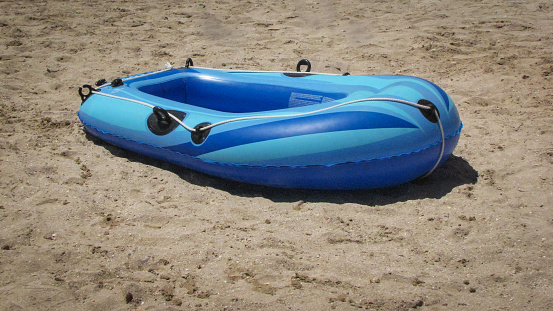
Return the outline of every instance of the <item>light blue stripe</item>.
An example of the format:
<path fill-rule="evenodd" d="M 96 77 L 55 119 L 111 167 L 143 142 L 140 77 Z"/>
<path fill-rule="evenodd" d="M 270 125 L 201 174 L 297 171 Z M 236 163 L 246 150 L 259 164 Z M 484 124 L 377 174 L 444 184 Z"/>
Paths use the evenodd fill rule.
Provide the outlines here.
<path fill-rule="evenodd" d="M 365 145 L 389 139 L 415 131 L 420 130 L 416 128 L 388 128 L 386 129 L 366 129 L 312 134 L 264 141 L 232 147 L 204 154 L 199 157 L 205 160 L 230 163 L 245 164 L 261 161 L 326 152 L 334 151 L 342 149 Z"/>
<path fill-rule="evenodd" d="M 112 125 L 132 131 L 147 131 L 146 120 L 151 112 L 151 108 L 124 100 L 109 98 L 99 95 L 95 95 L 88 99 L 86 103 L 82 105 L 80 110 L 84 113 L 99 121 L 103 122 L 108 126 Z M 107 131 L 112 129 L 103 129 Z"/>

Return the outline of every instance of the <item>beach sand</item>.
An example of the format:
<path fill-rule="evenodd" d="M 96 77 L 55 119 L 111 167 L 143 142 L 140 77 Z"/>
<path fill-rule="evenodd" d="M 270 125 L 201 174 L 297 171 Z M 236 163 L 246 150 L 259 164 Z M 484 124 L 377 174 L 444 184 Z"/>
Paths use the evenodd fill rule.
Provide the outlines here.
<path fill-rule="evenodd" d="M 0 1 L 0 99 L 0 310 L 481 310 L 553 310 L 553 4 L 549 1 L 428 1 L 246 1 L 16 1 Z M 449 93 L 459 109 L 465 127 L 454 155 L 428 179 L 386 189 L 341 192 L 274 189 L 226 181 L 122 150 L 85 134 L 76 114 L 81 102 L 76 90 L 83 84 L 164 68 L 166 61 L 181 67 L 189 56 L 197 66 L 229 69 L 293 71 L 298 60 L 308 58 L 316 72 L 330 73 L 414 75 L 432 81 Z"/>

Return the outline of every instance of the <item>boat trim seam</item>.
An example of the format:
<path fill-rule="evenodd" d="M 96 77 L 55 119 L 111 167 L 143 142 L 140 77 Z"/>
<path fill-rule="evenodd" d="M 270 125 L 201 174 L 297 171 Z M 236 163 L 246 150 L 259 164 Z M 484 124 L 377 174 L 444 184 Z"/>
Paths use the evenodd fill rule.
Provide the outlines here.
<path fill-rule="evenodd" d="M 205 160 L 205 159 L 165 148 L 148 143 L 139 141 L 118 135 L 102 130 L 85 122 L 79 116 L 79 118 L 83 124 L 97 131 L 117 138 L 144 145 L 146 145 L 185 157 L 199 160 L 206 163 L 210 163 L 228 166 L 260 168 L 298 168 L 321 167 L 330 167 L 338 165 L 351 164 L 357 164 L 380 160 L 384 160 L 396 157 L 399 157 L 421 152 L 439 144 L 445 144 L 445 140 L 446 140 L 459 135 L 463 127 L 462 123 L 457 131 L 447 136 L 445 136 L 443 141 L 440 141 L 409 152 L 368 159 L 353 161 L 340 162 L 328 164 L 318 164 L 296 165 L 254 165 Z M 440 163 L 438 162 L 435 166 L 436 166 Z"/>

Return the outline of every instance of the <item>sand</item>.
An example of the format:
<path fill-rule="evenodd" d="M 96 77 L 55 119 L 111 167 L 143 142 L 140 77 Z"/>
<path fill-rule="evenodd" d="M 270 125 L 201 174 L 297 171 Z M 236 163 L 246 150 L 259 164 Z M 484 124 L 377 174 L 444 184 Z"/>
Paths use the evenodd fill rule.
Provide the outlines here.
<path fill-rule="evenodd" d="M 553 4 L 549 0 L 533 1 L 428 1 L 246 1 L 16 1 L 0 1 L 0 97 L 0 310 L 409 310 L 553 310 Z M 119 149 L 85 134 L 76 115 L 80 102 L 76 89 L 83 84 L 164 68 L 166 61 L 181 67 L 189 56 L 197 66 L 235 69 L 294 70 L 298 60 L 308 58 L 318 73 L 399 74 L 419 76 L 440 85 L 456 102 L 465 125 L 454 156 L 428 179 L 388 189 L 342 192 L 272 189 L 222 180 Z"/>

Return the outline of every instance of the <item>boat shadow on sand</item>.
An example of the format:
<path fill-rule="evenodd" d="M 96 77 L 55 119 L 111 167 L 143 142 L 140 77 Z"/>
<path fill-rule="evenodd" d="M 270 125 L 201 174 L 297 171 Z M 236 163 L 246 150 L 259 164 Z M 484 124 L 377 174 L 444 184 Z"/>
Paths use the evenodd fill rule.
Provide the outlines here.
<path fill-rule="evenodd" d="M 194 185 L 211 187 L 242 197 L 263 197 L 274 202 L 324 202 L 340 204 L 347 203 L 353 203 L 371 206 L 381 206 L 395 203 L 428 198 L 440 199 L 458 186 L 476 184 L 479 174 L 467 161 L 460 157 L 453 155 L 429 177 L 412 181 L 408 183 L 387 188 L 360 190 L 315 190 L 275 188 L 232 181 L 212 176 L 126 150 L 102 141 L 87 133 L 87 138 L 97 145 L 102 146 L 115 156 L 126 158 L 131 161 L 169 171 L 177 175 L 182 179 Z"/>

